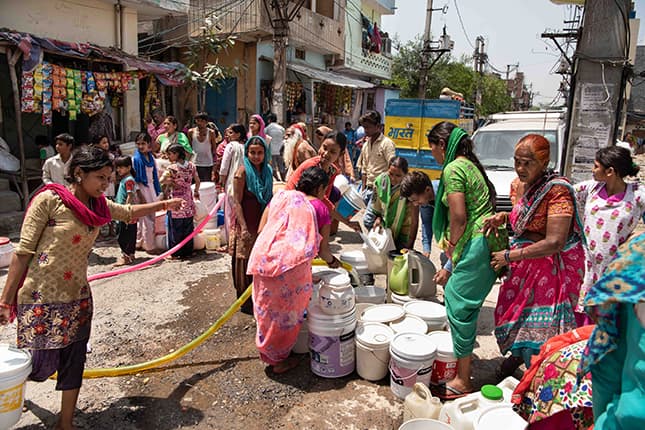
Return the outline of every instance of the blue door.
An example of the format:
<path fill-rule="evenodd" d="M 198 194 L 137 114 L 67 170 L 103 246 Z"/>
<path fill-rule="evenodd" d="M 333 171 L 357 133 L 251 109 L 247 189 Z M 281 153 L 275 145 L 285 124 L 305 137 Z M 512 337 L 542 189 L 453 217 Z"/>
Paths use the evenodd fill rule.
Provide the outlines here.
<path fill-rule="evenodd" d="M 206 110 L 219 129 L 223 132 L 226 127 L 232 123 L 237 122 L 237 78 L 227 78 L 221 80 L 218 88 L 208 88 L 206 92 Z"/>

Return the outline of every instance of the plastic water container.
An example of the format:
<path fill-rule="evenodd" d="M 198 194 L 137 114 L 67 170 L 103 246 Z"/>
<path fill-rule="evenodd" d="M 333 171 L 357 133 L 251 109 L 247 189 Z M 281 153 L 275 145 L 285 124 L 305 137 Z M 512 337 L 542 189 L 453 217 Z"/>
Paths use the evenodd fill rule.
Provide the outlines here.
<path fill-rule="evenodd" d="M 393 330 L 396 334 L 401 333 L 415 333 L 426 334 L 428 329 L 427 323 L 420 318 L 416 316 L 408 314 L 398 321 L 392 322 L 389 325 Z"/>
<path fill-rule="evenodd" d="M 205 205 L 208 212 L 210 212 L 217 202 L 218 196 L 216 186 L 216 184 L 212 182 L 201 182 L 199 190 L 200 196 L 200 201 Z M 190 188 L 194 191 L 195 186 L 194 184 Z"/>
<path fill-rule="evenodd" d="M 505 430 L 524 430 L 527 428 L 528 424 L 520 415 L 515 412 L 510 404 L 502 404 L 485 408 L 477 419 L 474 424 L 474 430 L 499 430 L 500 426 L 502 422 Z"/>
<path fill-rule="evenodd" d="M 419 418 L 404 422 L 399 428 L 399 430 L 455 430 L 452 426 L 433 419 L 423 418 Z"/>
<path fill-rule="evenodd" d="M 356 297 L 356 303 L 364 303 L 381 304 L 385 303 L 386 293 L 385 289 L 377 286 L 369 285 L 371 286 L 365 286 L 354 288 L 354 292 Z"/>
<path fill-rule="evenodd" d="M 350 186 L 346 192 L 342 196 L 338 204 L 336 209 L 343 217 L 350 218 L 354 216 L 358 211 L 365 208 L 365 204 L 356 186 Z"/>
<path fill-rule="evenodd" d="M 438 419 L 442 407 L 442 403 L 438 397 L 433 397 L 428 387 L 421 383 L 416 383 L 413 387 L 412 392 L 405 397 L 404 405 L 403 418 L 404 422 L 417 418 L 421 418 Z"/>
<path fill-rule="evenodd" d="M 428 301 L 412 300 L 407 303 L 405 303 L 404 308 L 407 314 L 415 315 L 423 319 L 427 323 L 429 332 L 440 330 L 444 330 L 447 320 L 447 315 L 445 307 L 437 303 Z"/>
<path fill-rule="evenodd" d="M 319 307 L 324 313 L 331 314 L 344 314 L 350 311 L 354 310 L 355 300 L 355 294 L 351 284 L 350 276 L 346 273 L 339 273 L 333 276 L 323 279 L 318 292 L 319 297 L 318 302 Z"/>
<path fill-rule="evenodd" d="M 406 295 L 401 295 L 391 292 L 390 297 L 391 302 L 395 304 L 397 304 L 403 306 L 407 303 L 411 301 L 418 300 Z"/>
<path fill-rule="evenodd" d="M 445 404 L 442 409 L 439 418 L 440 421 L 450 424 L 457 430 L 475 430 L 474 424 L 486 408 L 505 404 L 502 390 L 498 387 L 494 385 L 483 385 L 480 392 L 474 393 Z M 506 429 L 505 422 L 503 427 Z"/>
<path fill-rule="evenodd" d="M 193 238 L 193 249 L 197 251 L 198 250 L 202 250 L 204 249 L 206 244 L 206 240 L 204 234 L 202 233 L 197 233 Z"/>
<path fill-rule="evenodd" d="M 6 267 L 10 265 L 11 259 L 14 253 L 14 248 L 9 238 L 5 237 L 0 237 L 0 267 Z"/>
<path fill-rule="evenodd" d="M 205 239 L 205 248 L 207 252 L 214 252 L 221 247 L 221 241 L 220 239 L 221 235 L 220 229 L 204 229 L 202 233 Z"/>
<path fill-rule="evenodd" d="M 362 315 L 363 322 L 378 322 L 387 324 L 401 319 L 406 314 L 402 306 L 393 304 L 382 304 L 380 305 L 374 305 L 365 310 Z"/>
<path fill-rule="evenodd" d="M 0 428 L 7 429 L 15 425 L 20 419 L 24 402 L 26 383 L 27 378 L 32 369 L 31 356 L 27 351 L 15 348 L 7 344 L 0 344 Z"/>
<path fill-rule="evenodd" d="M 519 383 L 519 380 L 512 376 L 507 377 L 496 385 L 502 390 L 505 403 L 511 403 L 512 395 L 516 388 Z"/>
<path fill-rule="evenodd" d="M 343 194 L 349 190 L 350 186 L 349 180 L 342 174 L 340 174 L 335 177 L 334 182 L 334 187 L 335 187 L 339 190 L 341 194 Z"/>
<path fill-rule="evenodd" d="M 357 328 L 356 335 L 356 370 L 360 377 L 366 380 L 373 381 L 378 381 L 384 378 L 388 373 L 388 365 L 390 358 L 389 345 L 394 333 L 390 327 L 380 323 L 366 323 L 361 325 Z"/>
<path fill-rule="evenodd" d="M 355 335 L 356 321 L 355 308 L 344 314 L 330 315 L 321 311 L 316 303 L 308 308 L 307 322 L 309 333 L 310 366 L 313 373 L 319 376 L 327 378 L 334 378 L 346 376 L 354 371 L 356 363 L 355 350 Z"/>
<path fill-rule="evenodd" d="M 428 334 L 428 335 L 431 340 L 437 347 L 437 354 L 433 366 L 433 370 L 431 380 L 432 384 L 441 384 L 450 381 L 456 377 L 457 373 L 457 359 L 454 354 L 452 339 L 451 334 L 445 331 L 435 331 Z"/>
<path fill-rule="evenodd" d="M 154 230 L 155 235 L 165 235 L 166 233 L 166 215 L 167 215 L 166 211 L 158 211 L 155 213 L 155 217 Z"/>
<path fill-rule="evenodd" d="M 392 393 L 400 399 L 404 399 L 412 390 L 413 385 L 418 382 L 429 385 L 434 360 L 436 353 L 436 346 L 427 335 L 415 333 L 402 333 L 394 336 L 390 344 L 390 386 Z"/>
<path fill-rule="evenodd" d="M 368 266 L 367 259 L 365 253 L 361 250 L 354 250 L 341 253 L 340 257 L 340 261 L 350 264 L 357 272 L 359 274 L 365 274 L 370 273 Z"/>
<path fill-rule="evenodd" d="M 156 249 L 166 250 L 168 249 L 167 238 L 166 234 L 161 234 L 163 235 L 156 235 L 154 239 Z"/>

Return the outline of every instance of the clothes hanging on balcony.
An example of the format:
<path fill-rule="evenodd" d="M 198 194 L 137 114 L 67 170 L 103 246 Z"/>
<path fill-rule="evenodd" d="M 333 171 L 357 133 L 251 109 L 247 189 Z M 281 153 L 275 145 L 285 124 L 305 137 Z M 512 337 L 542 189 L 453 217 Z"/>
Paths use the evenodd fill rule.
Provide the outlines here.
<path fill-rule="evenodd" d="M 377 23 L 374 23 L 373 29 L 373 33 L 371 37 L 372 47 L 371 46 L 371 51 L 375 53 L 379 53 L 381 52 L 382 40 L 380 32 Z"/>

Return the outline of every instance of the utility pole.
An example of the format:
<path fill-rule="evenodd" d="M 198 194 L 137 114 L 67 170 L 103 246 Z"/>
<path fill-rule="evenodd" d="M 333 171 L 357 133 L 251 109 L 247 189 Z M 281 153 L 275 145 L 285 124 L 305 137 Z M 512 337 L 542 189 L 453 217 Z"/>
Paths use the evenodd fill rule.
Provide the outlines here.
<path fill-rule="evenodd" d="M 479 74 L 478 81 L 476 85 L 475 100 L 476 105 L 481 106 L 482 98 L 482 86 L 483 82 L 484 66 L 487 61 L 487 55 L 485 52 L 485 42 L 483 36 L 479 36 L 476 38 L 475 51 L 473 55 L 475 72 Z"/>
<path fill-rule="evenodd" d="M 286 82 L 286 52 L 288 44 L 289 32 L 289 24 L 295 17 L 306 0 L 263 0 L 263 3 L 270 20 L 274 33 L 273 38 L 274 56 L 273 67 L 272 106 L 271 110 L 277 117 L 278 122 L 284 124 L 285 120 L 284 101 L 284 93 Z"/>
<path fill-rule="evenodd" d="M 568 122 L 565 153 L 563 157 L 565 169 L 564 173 L 576 182 L 589 178 L 590 167 L 594 162 L 596 150 L 615 143 L 623 107 L 623 97 L 627 76 L 627 70 L 631 65 L 629 61 L 629 14 L 631 7 L 631 0 L 588 0 L 585 4 L 582 29 L 572 64 L 571 96 L 568 103 Z"/>
<path fill-rule="evenodd" d="M 421 70 L 419 83 L 418 98 L 425 99 L 427 87 L 429 64 L 431 37 L 431 25 L 433 0 L 427 0 L 426 18 L 421 59 Z"/>

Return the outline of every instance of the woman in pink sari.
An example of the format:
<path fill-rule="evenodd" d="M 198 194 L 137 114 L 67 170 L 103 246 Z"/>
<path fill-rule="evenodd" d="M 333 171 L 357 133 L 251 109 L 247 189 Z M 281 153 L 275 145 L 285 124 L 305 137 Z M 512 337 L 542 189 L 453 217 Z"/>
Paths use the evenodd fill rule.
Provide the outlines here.
<path fill-rule="evenodd" d="M 328 176 L 319 168 L 312 168 L 312 174 L 303 174 L 301 182 L 305 183 L 302 191 L 284 190 L 274 196 L 264 213 L 260 225 L 260 232 L 250 256 L 248 274 L 253 274 L 253 294 L 254 312 L 257 323 L 256 345 L 263 361 L 271 365 L 274 373 L 283 373 L 298 365 L 298 359 L 289 355 L 295 343 L 313 290 L 311 262 L 318 254 L 332 267 L 338 267 L 338 261 L 331 253 L 325 240 L 328 236 L 330 217 L 326 206 L 319 199 L 324 193 Z"/>
<path fill-rule="evenodd" d="M 584 259 L 582 227 L 575 200 L 574 190 L 566 178 L 554 174 L 547 169 L 549 161 L 549 141 L 540 135 L 530 134 L 520 139 L 514 151 L 515 169 L 521 182 L 518 191 L 518 200 L 510 214 L 498 213 L 484 222 L 484 230 L 496 228 L 510 219 L 514 234 L 510 249 L 492 253 L 491 265 L 496 271 L 508 265 L 508 273 L 500 288 L 495 314 L 495 334 L 502 354 L 511 353 L 500 369 L 500 377 L 511 375 L 523 361 L 528 369 L 533 355 L 538 354 L 543 343 L 552 337 L 577 328 L 574 313 L 584 273 Z"/>

